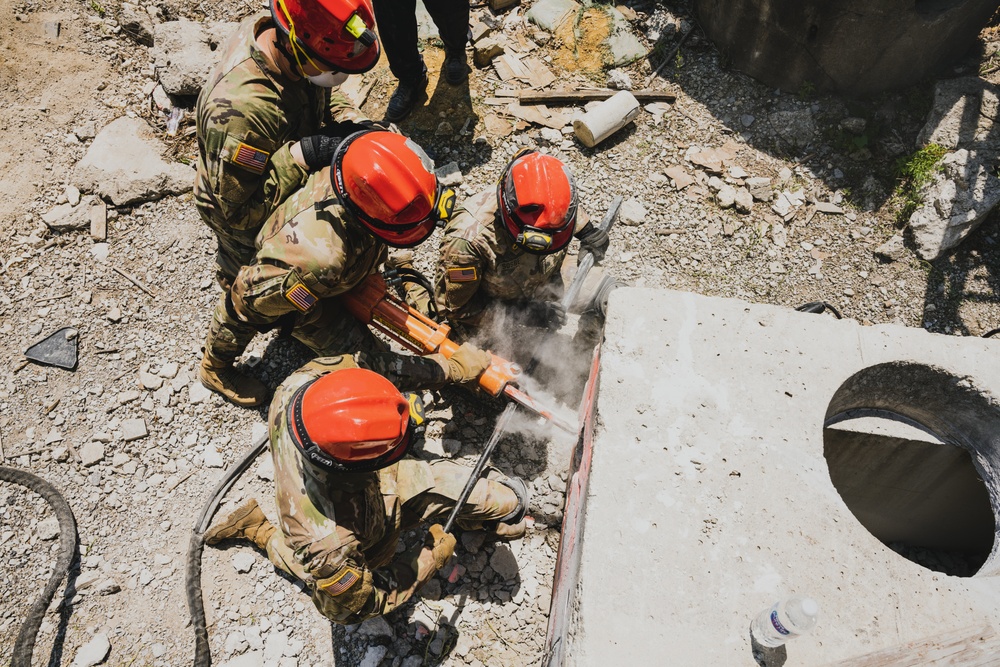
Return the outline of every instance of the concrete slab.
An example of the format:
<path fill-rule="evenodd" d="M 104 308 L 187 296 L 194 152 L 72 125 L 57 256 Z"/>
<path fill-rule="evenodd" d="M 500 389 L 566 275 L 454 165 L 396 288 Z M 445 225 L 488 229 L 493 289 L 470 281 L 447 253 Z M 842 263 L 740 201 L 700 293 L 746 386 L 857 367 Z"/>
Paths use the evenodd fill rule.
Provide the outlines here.
<path fill-rule="evenodd" d="M 601 365 L 600 389 L 574 620 L 565 654 L 570 665 L 752 665 L 749 622 L 761 610 L 791 593 L 809 594 L 820 602 L 820 622 L 812 634 L 789 642 L 786 665 L 821 665 L 980 623 L 1000 624 L 997 545 L 976 577 L 959 578 L 928 570 L 888 549 L 859 522 L 834 487 L 824 454 L 825 426 L 866 408 L 930 428 L 945 442 L 968 448 L 996 512 L 1000 488 L 993 472 L 1000 467 L 1000 342 L 945 336 L 897 326 L 862 327 L 854 321 L 686 293 L 622 288 L 612 294 Z M 826 432 L 829 447 L 849 431 Z M 902 447 L 901 439 L 876 436 Z M 949 447 L 920 441 L 923 447 Z"/>

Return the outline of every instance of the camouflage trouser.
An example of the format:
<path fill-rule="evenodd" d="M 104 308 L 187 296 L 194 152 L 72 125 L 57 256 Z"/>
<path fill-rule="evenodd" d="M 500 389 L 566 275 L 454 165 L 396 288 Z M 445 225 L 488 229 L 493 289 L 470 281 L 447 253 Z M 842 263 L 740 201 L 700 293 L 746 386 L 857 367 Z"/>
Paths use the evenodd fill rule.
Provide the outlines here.
<path fill-rule="evenodd" d="M 290 335 L 304 344 L 318 356 L 333 356 L 347 353 L 383 351 L 387 347 L 373 336 L 366 326 L 362 324 L 346 311 L 337 299 L 325 299 L 317 303 L 308 313 L 291 315 Z M 243 353 L 256 333 L 256 329 L 247 324 L 234 319 L 227 311 L 224 294 L 215 308 L 205 349 L 214 359 L 232 362 Z"/>
<path fill-rule="evenodd" d="M 441 522 L 453 508 L 472 469 L 447 460 L 438 460 L 430 463 L 408 458 L 398 462 L 398 498 L 401 504 L 400 529 L 414 528 L 422 522 Z M 498 480 L 504 476 L 494 469 L 489 469 L 487 477 L 479 480 L 458 516 L 457 524 L 465 530 L 481 529 L 483 522 L 504 518 L 516 510 L 519 502 L 514 492 Z M 337 598 L 328 594 L 318 587 L 310 586 L 315 607 L 326 617 L 338 623 L 356 623 L 372 616 L 392 610 L 411 596 L 416 586 L 411 585 L 407 589 L 394 594 L 391 601 L 384 596 L 375 596 L 384 606 L 348 614 Z M 293 507 L 300 523 L 309 521 L 309 517 L 316 517 L 317 527 L 306 532 L 322 534 L 318 525 L 330 521 L 302 489 L 300 481 L 282 484 L 281 475 L 276 475 L 276 491 L 280 507 Z M 314 580 L 297 556 L 279 526 L 267 544 L 268 559 L 277 567 L 290 575 L 308 583 Z M 407 484 L 407 478 L 425 479 L 430 472 L 434 485 L 411 495 L 406 488 L 419 489 L 427 484 Z M 387 526 L 392 526 L 392 517 L 387 517 Z M 386 545 L 394 549 L 395 543 Z"/>

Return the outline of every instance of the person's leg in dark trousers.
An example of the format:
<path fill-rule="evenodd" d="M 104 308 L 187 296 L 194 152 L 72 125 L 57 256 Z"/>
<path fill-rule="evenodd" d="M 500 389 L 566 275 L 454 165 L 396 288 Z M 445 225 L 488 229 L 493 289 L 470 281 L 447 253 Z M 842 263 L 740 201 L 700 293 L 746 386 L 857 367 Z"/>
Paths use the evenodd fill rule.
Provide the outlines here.
<path fill-rule="evenodd" d="M 397 122 L 406 117 L 426 90 L 427 83 L 426 70 L 422 57 L 418 49 L 416 11 L 416 0 L 374 0 L 374 8 L 378 31 L 392 72 L 399 82 L 389 101 L 385 116 L 386 121 Z"/>
<path fill-rule="evenodd" d="M 470 11 L 468 0 L 424 0 L 428 11 L 438 29 L 441 39 L 445 46 L 446 58 L 444 65 L 444 75 L 449 84 L 456 85 L 464 80 L 468 73 L 465 49 L 468 37 Z"/>

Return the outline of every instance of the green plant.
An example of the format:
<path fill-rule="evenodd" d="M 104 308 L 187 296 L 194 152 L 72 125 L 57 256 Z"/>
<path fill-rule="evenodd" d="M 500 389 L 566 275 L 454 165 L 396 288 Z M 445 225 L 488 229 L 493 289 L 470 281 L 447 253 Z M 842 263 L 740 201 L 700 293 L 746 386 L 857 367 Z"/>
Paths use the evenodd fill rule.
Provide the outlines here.
<path fill-rule="evenodd" d="M 95 0 L 89 0 L 89 4 L 91 9 L 102 18 L 105 16 L 106 11 L 102 5 Z"/>
<path fill-rule="evenodd" d="M 804 101 L 814 98 L 816 91 L 816 86 L 810 81 L 804 81 L 800 86 L 795 95 L 801 100 Z"/>
<path fill-rule="evenodd" d="M 893 195 L 898 201 L 900 208 L 897 218 L 897 222 L 905 222 L 922 203 L 920 190 L 930 182 L 934 173 L 939 170 L 939 163 L 947 152 L 946 148 L 940 145 L 932 143 L 897 162 L 896 169 L 900 181 Z"/>

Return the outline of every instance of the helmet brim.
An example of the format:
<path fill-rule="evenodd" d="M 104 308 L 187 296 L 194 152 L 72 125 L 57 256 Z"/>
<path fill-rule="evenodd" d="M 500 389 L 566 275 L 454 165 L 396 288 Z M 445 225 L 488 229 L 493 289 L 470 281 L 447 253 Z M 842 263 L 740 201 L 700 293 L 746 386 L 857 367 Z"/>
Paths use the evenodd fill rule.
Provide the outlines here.
<path fill-rule="evenodd" d="M 417 246 L 427 239 L 433 232 L 436 225 L 434 219 L 429 219 L 401 232 L 391 231 L 377 228 L 360 218 L 359 220 L 371 234 L 382 240 L 388 245 L 397 248 L 409 248 Z"/>

